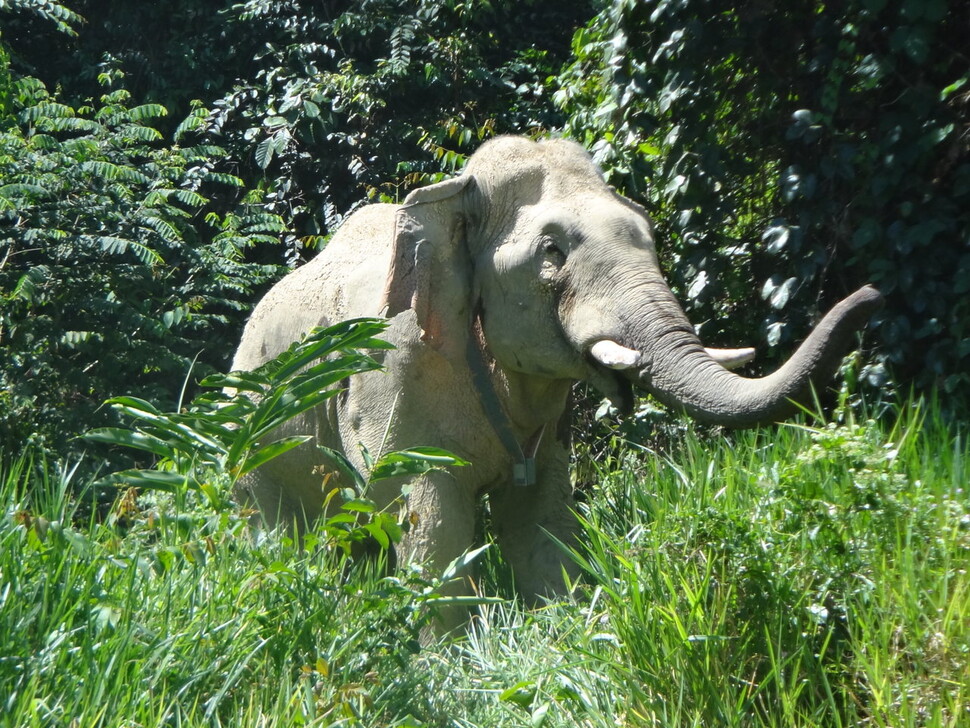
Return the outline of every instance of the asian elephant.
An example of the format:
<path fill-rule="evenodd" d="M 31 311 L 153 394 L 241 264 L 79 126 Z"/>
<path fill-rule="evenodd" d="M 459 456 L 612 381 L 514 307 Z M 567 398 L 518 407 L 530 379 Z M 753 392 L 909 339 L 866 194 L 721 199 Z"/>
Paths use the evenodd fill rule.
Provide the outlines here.
<path fill-rule="evenodd" d="M 641 207 L 613 191 L 584 149 L 568 141 L 499 137 L 482 145 L 460 176 L 412 192 L 401 205 L 375 204 L 352 214 L 321 253 L 278 283 L 256 307 L 246 327 L 232 368 L 248 370 L 273 357 L 313 327 L 357 317 L 388 317 L 384 338 L 397 347 L 382 354 L 386 370 L 351 377 L 346 390 L 319 409 L 288 423 L 280 434 L 309 434 L 361 467 L 360 443 L 373 453 L 422 445 L 442 447 L 471 462 L 471 466 L 431 472 L 413 481 L 406 504 L 416 517 L 398 552 L 405 558 L 441 568 L 473 545 L 477 501 L 488 494 L 494 536 L 525 600 L 558 593 L 571 566 L 558 541 L 572 544 L 576 528 L 563 423 L 572 384 L 585 379 L 624 410 L 631 405 L 633 388 L 642 388 L 667 405 L 707 422 L 736 427 L 776 421 L 791 413 L 792 404 L 832 376 L 855 333 L 881 305 L 880 292 L 866 285 L 833 307 L 783 367 L 763 378 L 746 379 L 728 369 L 750 358 L 752 350 L 705 350 L 660 273 L 651 221 Z M 327 462 L 311 441 L 260 468 L 240 486 L 271 518 L 288 521 L 319 516 L 325 497 L 318 466 Z M 399 494 L 401 483 L 388 483 L 372 495 L 383 505 Z"/>

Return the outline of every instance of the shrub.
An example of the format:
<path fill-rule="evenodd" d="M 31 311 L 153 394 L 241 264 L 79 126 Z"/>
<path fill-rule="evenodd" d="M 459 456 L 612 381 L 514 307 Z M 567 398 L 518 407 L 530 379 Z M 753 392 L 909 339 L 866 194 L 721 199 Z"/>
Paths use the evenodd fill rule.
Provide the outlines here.
<path fill-rule="evenodd" d="M 0 441 L 5 452 L 16 452 L 29 442 L 66 452 L 70 437 L 106 418 L 100 402 L 123 386 L 129 393 L 172 404 L 195 361 L 202 372 L 224 366 L 242 316 L 257 288 L 275 277 L 280 267 L 245 262 L 247 248 L 278 243 L 283 224 L 279 217 L 262 211 L 259 195 L 247 194 L 238 178 L 223 171 L 224 152 L 214 145 L 186 144 L 198 113 L 182 125 L 176 144 L 166 144 L 152 124 L 167 113 L 159 104 L 133 105 L 125 89 L 107 90 L 97 105 L 74 107 L 60 102 L 40 81 L 29 77 L 13 79 L 0 55 L 0 213 Z M 102 75 L 108 87 L 121 79 L 117 72 Z"/>

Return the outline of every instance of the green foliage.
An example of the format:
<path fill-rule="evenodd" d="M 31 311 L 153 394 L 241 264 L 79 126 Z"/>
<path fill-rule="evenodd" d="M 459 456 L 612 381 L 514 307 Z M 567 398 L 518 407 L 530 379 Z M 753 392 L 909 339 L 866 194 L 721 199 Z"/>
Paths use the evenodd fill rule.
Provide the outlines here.
<path fill-rule="evenodd" d="M 805 728 L 857 725 L 958 728 L 970 712 L 970 539 L 970 502 L 965 491 L 970 459 L 964 434 L 941 420 L 938 405 L 904 404 L 894 424 L 846 419 L 845 424 L 739 432 L 729 439 L 702 439 L 691 429 L 662 459 L 639 448 L 618 449 L 602 467 L 595 497 L 583 506 L 585 579 L 570 598 L 532 610 L 488 599 L 467 638 L 420 647 L 416 637 L 436 604 L 439 584 L 406 569 L 388 576 L 364 562 L 352 562 L 326 530 L 312 535 L 300 550 L 287 540 L 255 540 L 237 509 L 185 504 L 165 493 L 127 489 L 110 509 L 89 510 L 84 487 L 62 474 L 22 461 L 4 463 L 0 492 L 0 673 L 5 689 L 5 721 L 12 725 L 55 724 L 75 718 L 82 724 L 278 725 L 515 726 L 727 725 Z M 348 501 L 346 514 L 367 521 L 368 505 Z"/>
<path fill-rule="evenodd" d="M 966 685 L 966 656 L 966 633 L 958 624 L 968 614 L 965 531 L 970 505 L 961 487 L 966 467 L 966 444 L 941 426 L 936 406 L 930 419 L 916 406 L 902 410 L 894 427 L 883 430 L 873 422 L 816 428 L 794 426 L 772 435 L 770 445 L 754 432 L 716 446 L 691 439 L 669 462 L 651 461 L 640 476 L 629 477 L 629 468 L 610 477 L 612 498 L 591 509 L 591 546 L 583 561 L 604 601 L 617 641 L 600 652 L 623 674 L 636 675 L 638 713 L 733 725 L 741 714 L 758 725 L 855 725 L 867 715 L 879 726 L 915 720 L 918 725 L 958 725 L 965 716 L 968 695 L 961 689 L 941 702 L 937 681 Z M 914 658 L 939 645 L 949 657 Z M 673 692 L 680 696 L 675 706 L 665 700 Z M 632 487 L 642 478 L 650 487 Z"/>
<path fill-rule="evenodd" d="M 101 93 L 96 80 L 126 69 L 132 107 L 151 114 L 160 102 L 174 113 L 140 125 L 182 136 L 201 133 L 228 156 L 208 176 L 262 191 L 252 198 L 285 222 L 284 248 L 247 252 L 249 261 L 298 261 L 320 245 L 345 215 L 366 199 L 397 200 L 411 188 L 456 171 L 481 140 L 500 132 L 540 134 L 559 127 L 591 148 L 614 185 L 647 203 L 658 220 L 660 249 L 675 286 L 707 342 L 757 344 L 763 351 L 756 366 L 770 367 L 833 301 L 865 280 L 878 284 L 891 298 L 876 330 L 880 360 L 863 371 L 865 382 L 885 382 L 885 362 L 902 378 L 963 392 L 970 348 L 966 325 L 966 178 L 967 75 L 958 52 L 967 9 L 958 4 L 857 0 L 837 7 L 807 0 L 790 7 L 714 2 L 456 2 L 445 0 L 314 3 L 251 1 L 201 4 L 193 0 L 164 0 L 149 5 L 112 0 L 74 0 L 70 4 L 6 2 L 4 37 L 18 74 L 27 69 L 61 88 L 57 101 L 86 120 L 87 98 Z M 120 234 L 102 244 L 149 258 L 153 247 Z M 225 215 L 227 193 L 200 192 Z M 55 127 L 78 126 L 57 107 L 51 108 Z M 58 18 L 78 32 L 75 40 L 56 30 Z M 87 170 L 112 177 L 111 167 L 90 165 Z M 8 83 L 0 107 L 13 108 Z M 83 24 L 79 15 L 107 20 Z"/>
<path fill-rule="evenodd" d="M 435 695 L 418 670 L 418 634 L 435 612 L 441 582 L 424 579 L 415 569 L 387 578 L 378 564 L 353 562 L 341 549 L 327 548 L 308 536 L 301 548 L 288 539 L 257 540 L 240 513 L 178 509 L 170 498 L 137 497 L 127 490 L 101 521 L 84 514 L 84 501 L 70 495 L 85 490 L 69 479 L 22 462 L 6 465 L 0 489 L 0 678 L 4 686 L 4 725 L 17 726 L 77 724 L 107 726 L 176 724 L 191 726 L 232 725 L 418 725 L 409 714 L 426 712 Z"/>
<path fill-rule="evenodd" d="M 163 412 L 145 400 L 127 396 L 111 398 L 108 403 L 136 423 L 133 428 L 100 428 L 85 434 L 87 440 L 136 449 L 159 461 L 155 470 L 129 470 L 111 476 L 110 481 L 162 490 L 205 489 L 209 479 L 224 480 L 230 488 L 239 478 L 269 460 L 311 439 L 307 436 L 266 441 L 285 421 L 322 404 L 340 391 L 333 386 L 350 375 L 379 368 L 377 361 L 354 350 L 358 348 L 388 348 L 386 344 L 372 337 L 386 326 L 380 321 L 361 320 L 315 330 L 274 359 L 252 371 L 210 375 L 199 384 L 210 390 L 197 396 L 189 405 L 172 412 Z M 213 490 L 213 504 L 221 503 Z M 319 360 L 339 353 L 336 359 Z"/>
<path fill-rule="evenodd" d="M 883 360 L 904 377 L 915 376 L 922 386 L 942 385 L 948 392 L 967 392 L 970 350 L 966 293 L 970 283 L 970 262 L 964 246 L 970 232 L 967 142 L 967 67 L 959 49 L 968 19 L 966 5 L 942 1 L 889 3 L 860 0 L 836 6 L 810 1 L 782 5 L 717 2 L 635 2 L 615 0 L 574 37 L 574 64 L 555 82 L 557 103 L 569 114 L 568 132 L 591 147 L 617 185 L 649 202 L 660 223 L 661 254 L 666 255 L 676 285 L 707 340 L 750 341 L 755 330 L 770 348 L 802 336 L 815 313 L 859 284 L 872 281 L 890 298 L 877 330 Z M 870 366 L 865 376 L 883 382 L 886 374 Z M 765 303 L 750 305 L 758 291 Z"/>
<path fill-rule="evenodd" d="M 238 319 L 252 298 L 254 288 L 275 277 L 278 267 L 246 263 L 245 251 L 253 246 L 278 243 L 283 221 L 257 205 L 258 197 L 242 193 L 239 179 L 222 171 L 224 152 L 214 145 L 165 146 L 152 123 L 167 112 L 157 104 L 133 104 L 125 89 L 107 91 L 96 106 L 75 107 L 59 102 L 36 78 L 7 79 L 7 113 L 0 120 L 0 292 L 0 437 L 7 451 L 15 452 L 29 441 L 64 449 L 67 437 L 104 419 L 97 407 L 123 383 L 127 391 L 161 402 L 171 401 L 197 358 L 203 371 L 223 366 L 237 334 Z M 107 74 L 105 84 L 119 75 Z"/>
<path fill-rule="evenodd" d="M 213 106 L 207 125 L 248 167 L 247 174 L 262 183 L 277 202 L 275 210 L 293 216 L 295 237 L 287 244 L 293 257 L 313 244 L 364 198 L 396 201 L 412 188 L 457 171 L 470 151 L 491 134 L 534 132 L 558 123 L 560 118 L 545 97 L 544 79 L 556 71 L 566 55 L 570 30 L 589 14 L 587 1 L 549 6 L 533 2 L 454 2 L 450 0 L 343 2 L 323 7 L 299 0 L 283 3 L 249 0 L 231 8 L 229 32 L 240 39 L 256 35 L 265 46 L 253 71 Z"/>
<path fill-rule="evenodd" d="M 95 68 L 124 68 L 133 97 L 162 103 L 172 111 L 171 127 L 189 111 L 189 101 L 200 98 L 211 110 L 204 123 L 210 140 L 227 149 L 246 185 L 266 190 L 274 212 L 291 221 L 286 239 L 287 260 L 293 262 L 318 244 L 361 199 L 398 199 L 414 186 L 456 171 L 481 140 L 496 133 L 537 130 L 561 123 L 561 116 L 547 99 L 544 82 L 567 57 L 570 33 L 592 13 L 591 0 L 577 0 L 552 6 L 536 2 L 456 2 L 445 0 L 314 3 L 301 1 L 200 3 L 195 0 L 164 0 L 150 4 L 103 0 L 73 0 L 70 6 L 86 17 L 100 19 L 84 27 L 76 44 L 68 48 L 28 24 L 14 25 L 8 39 L 22 68 L 60 86 L 77 102 L 100 92 L 94 85 Z"/>
<path fill-rule="evenodd" d="M 331 456 L 348 487 L 304 546 L 252 536 L 230 493 L 240 474 L 297 444 L 270 434 L 279 420 L 332 395 L 332 376 L 372 366 L 356 355 L 208 380 L 207 392 L 177 407 L 174 392 L 196 357 L 204 374 L 224 367 L 247 306 L 280 268 L 259 263 L 299 259 L 365 198 L 387 200 L 458 169 L 480 140 L 499 132 L 539 134 L 559 126 L 591 148 L 613 184 L 649 205 L 659 221 L 659 249 L 706 342 L 786 347 L 835 297 L 869 279 L 891 295 L 877 332 L 884 358 L 899 372 L 959 394 L 967 385 L 967 69 L 962 53 L 967 7 L 939 0 L 766 3 L 684 0 L 543 3 L 435 0 L 352 2 L 0 0 L 0 449 L 16 453 L 31 438 L 65 451 L 64 438 L 83 429 L 136 454 L 143 466 L 116 475 L 119 499 L 110 509 L 87 497 L 84 484 L 22 461 L 3 464 L 0 492 L 0 680 L 5 721 L 15 725 L 89 724 L 479 726 L 768 725 L 960 726 L 970 705 L 967 454 L 964 434 L 907 405 L 895 425 L 852 420 L 846 405 L 858 378 L 879 379 L 878 368 L 847 367 L 838 425 L 741 433 L 720 439 L 644 407 L 626 425 L 584 445 L 596 462 L 576 475 L 591 497 L 583 506 L 586 580 L 571 599 L 533 611 L 489 602 L 465 641 L 420 652 L 416 637 L 441 597 L 416 569 L 387 573 L 346 555 L 364 537 L 390 548 L 408 523 L 369 500 L 368 482 L 451 462 L 437 450 L 367 456 L 367 474 Z M 319 332 L 289 352 L 291 363 L 330 350 Z M 659 438 L 660 457 L 622 439 Z M 490 553 L 488 574 L 507 575 L 499 555 Z"/>
<path fill-rule="evenodd" d="M 58 32 L 73 37 L 77 36 L 76 27 L 82 23 L 83 19 L 79 14 L 62 4 L 46 0 L 0 0 L 0 13 L 29 13 L 43 21 L 52 24 Z"/>
<path fill-rule="evenodd" d="M 157 460 L 154 468 L 115 473 L 90 487 L 121 486 L 111 508 L 86 510 L 88 488 L 71 488 L 68 477 L 56 477 L 21 456 L 0 480 L 0 626 L 4 635 L 21 635 L 18 646 L 4 644 L 0 672 L 5 688 L 5 716 L 15 725 L 72 720 L 114 726 L 113 716 L 156 722 L 256 724 L 251 685 L 272 685 L 258 706 L 286 724 L 343 719 L 350 724 L 396 710 L 394 726 L 417 725 L 408 717 L 421 687 L 406 668 L 418 650 L 418 636 L 443 605 L 488 603 L 493 600 L 447 597 L 441 591 L 479 552 L 467 553 L 436 578 L 424 578 L 418 565 L 388 577 L 386 553 L 411 525 L 406 511 L 379 510 L 366 491 L 376 480 L 467 463 L 431 447 L 385 454 L 370 463 L 369 476 L 350 471 L 349 487 L 331 491 L 332 508 L 296 545 L 286 536 L 258 543 L 248 526 L 252 512 L 232 502 L 232 486 L 240 477 L 310 438 L 274 438 L 279 425 L 337 394 L 339 381 L 380 366 L 358 349 L 386 349 L 389 345 L 375 338 L 387 325 L 379 320 L 359 320 L 317 330 L 256 370 L 209 377 L 202 385 L 215 390 L 200 395 L 182 411 L 164 412 L 132 396 L 113 399 L 114 406 L 136 420 L 132 428 L 101 428 L 88 434 L 90 440 L 134 449 Z M 362 541 L 377 542 L 382 559 L 354 561 L 353 546 Z M 61 700 L 50 702 L 50 692 L 77 683 Z M 323 488 L 334 473 L 320 473 Z"/>
<path fill-rule="evenodd" d="M 3 41 L 10 49 L 16 71 L 41 79 L 50 88 L 58 88 L 67 103 L 77 106 L 101 94 L 98 77 L 105 68 L 122 68 L 127 74 L 127 88 L 137 100 L 163 104 L 170 112 L 169 120 L 161 120 L 158 127 L 168 136 L 172 127 L 188 114 L 195 99 L 211 100 L 221 94 L 238 75 L 242 75 L 260 46 L 257 38 L 247 45 L 242 38 L 227 38 L 222 10 L 234 2 L 197 2 L 193 0 L 162 0 L 146 3 L 117 0 L 68 0 L 58 5 L 70 15 L 69 32 L 57 32 L 57 17 L 44 14 L 54 3 L 43 0 L 13 0 L 14 7 L 21 6 L 21 11 L 3 15 Z"/>

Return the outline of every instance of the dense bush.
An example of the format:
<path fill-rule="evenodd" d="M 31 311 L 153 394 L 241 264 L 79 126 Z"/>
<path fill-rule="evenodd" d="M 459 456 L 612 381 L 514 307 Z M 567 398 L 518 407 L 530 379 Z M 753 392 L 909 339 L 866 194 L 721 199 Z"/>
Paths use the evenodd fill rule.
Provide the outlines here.
<path fill-rule="evenodd" d="M 69 7 L 46 0 L 5 0 L 0 9 L 19 11 L 3 15 L 3 41 L 12 51 L 12 63 L 19 73 L 39 78 L 49 88 L 61 87 L 65 103 L 76 104 L 100 95 L 99 74 L 107 67 L 116 66 L 126 70 L 126 86 L 138 102 L 159 103 L 169 109 L 170 117 L 159 126 L 167 134 L 190 112 L 192 100 L 216 99 L 252 61 L 260 39 L 227 36 L 224 11 L 233 5 L 233 0 L 194 2 L 183 0 L 159 0 L 148 3 L 119 0 L 66 0 Z"/>
<path fill-rule="evenodd" d="M 11 79 L 4 55 L 0 58 L 0 281 L 0 451 L 17 452 L 29 441 L 64 451 L 66 439 L 105 419 L 102 401 L 119 390 L 172 404 L 196 359 L 200 373 L 225 366 L 242 316 L 258 286 L 274 276 L 278 267 L 245 263 L 244 250 L 257 244 L 278 243 L 283 221 L 259 207 L 259 195 L 246 195 L 238 178 L 224 171 L 223 150 L 212 145 L 166 144 L 152 122 L 167 112 L 156 104 L 133 105 L 125 89 L 108 90 L 97 105 L 74 107 L 60 102 L 39 80 L 29 77 Z M 109 85 L 120 75 L 107 73 L 102 80 Z"/>
<path fill-rule="evenodd" d="M 665 459 L 628 446 L 603 459 L 598 496 L 583 506 L 586 577 L 571 597 L 534 609 L 489 598 L 467 639 L 419 645 L 415 639 L 439 599 L 437 587 L 412 569 L 384 573 L 347 559 L 341 546 L 380 517 L 353 501 L 299 549 L 287 539 L 261 539 L 245 526 L 245 513 L 183 494 L 183 499 L 129 490 L 97 521 L 65 478 L 11 462 L 0 468 L 0 679 L 4 687 L 4 726 L 64 725 L 304 726 L 614 728 L 618 725 L 828 728 L 835 726 L 963 727 L 970 716 L 970 504 L 961 485 L 970 479 L 970 457 L 965 436 L 941 422 L 937 410 L 905 402 L 894 425 L 873 422 L 741 432 L 731 441 L 685 432 Z M 491 594 L 495 583 L 484 580 L 481 594 Z"/>
<path fill-rule="evenodd" d="M 889 303 L 876 332 L 882 356 L 901 376 L 966 394 L 970 384 L 970 335 L 966 293 L 970 286 L 970 161 L 967 156 L 970 119 L 967 62 L 961 49 L 969 17 L 967 5 L 945 2 L 862 0 L 836 5 L 811 1 L 777 4 L 687 0 L 640 3 L 615 0 L 574 39 L 575 62 L 558 81 L 557 99 L 569 116 L 568 130 L 594 149 L 618 186 L 647 199 L 659 218 L 673 277 L 706 336 L 774 345 L 803 334 L 815 313 L 863 282 L 872 281 L 887 294 Z"/>
<path fill-rule="evenodd" d="M 291 262 L 322 240 L 347 212 L 366 198 L 397 198 L 436 175 L 455 171 L 481 140 L 495 133 L 536 133 L 561 125 L 563 118 L 546 94 L 545 79 L 555 74 L 568 57 L 571 33 L 595 12 L 592 0 L 573 0 L 564 3 L 427 0 L 417 3 L 400 0 L 341 1 L 322 4 L 303 0 L 208 3 L 195 0 L 164 0 L 148 5 L 117 0 L 73 0 L 71 7 L 90 20 L 73 39 L 53 38 L 53 47 L 37 32 L 39 19 L 26 13 L 16 17 L 6 37 L 17 49 L 19 66 L 51 84 L 60 83 L 78 100 L 98 93 L 94 77 L 105 62 L 125 68 L 134 97 L 166 105 L 176 117 L 187 113 L 190 100 L 201 99 L 214 110 L 207 122 L 211 140 L 227 149 L 246 184 L 268 190 L 275 211 L 292 221 L 286 249 Z"/>

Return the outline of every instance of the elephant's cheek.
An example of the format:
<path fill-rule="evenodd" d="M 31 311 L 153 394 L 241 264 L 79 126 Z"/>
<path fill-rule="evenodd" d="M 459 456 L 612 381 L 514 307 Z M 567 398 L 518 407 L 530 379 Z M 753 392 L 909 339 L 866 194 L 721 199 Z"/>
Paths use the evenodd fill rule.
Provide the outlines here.
<path fill-rule="evenodd" d="M 520 305 L 511 306 L 503 316 L 486 310 L 485 319 L 485 337 L 491 354 L 507 370 L 550 379 L 566 379 L 579 380 L 585 377 L 585 367 L 580 354 L 567 340 L 551 306 L 538 307 L 534 302 L 521 300 Z"/>

